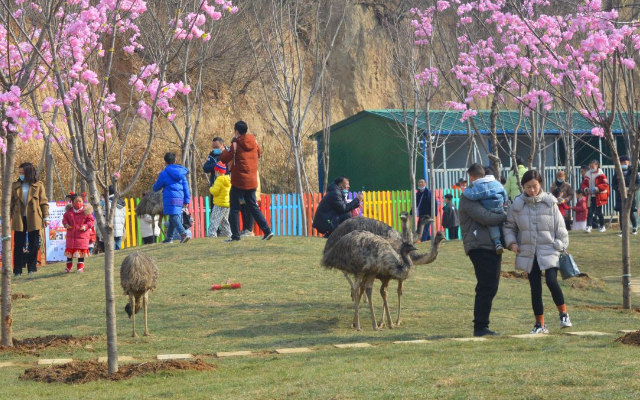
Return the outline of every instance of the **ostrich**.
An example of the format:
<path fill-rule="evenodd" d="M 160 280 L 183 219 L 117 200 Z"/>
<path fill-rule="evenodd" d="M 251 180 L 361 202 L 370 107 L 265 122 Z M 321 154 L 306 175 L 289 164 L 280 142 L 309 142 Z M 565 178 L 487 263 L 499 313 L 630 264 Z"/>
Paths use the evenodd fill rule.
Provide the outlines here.
<path fill-rule="evenodd" d="M 414 243 L 414 238 L 420 238 L 425 226 L 430 220 L 424 219 L 420 221 L 415 237 L 410 230 L 408 222 L 409 214 L 403 211 L 400 216 L 402 225 L 402 234 L 381 221 L 361 217 L 348 219 L 339 225 L 331 234 L 327 240 L 324 250 L 324 254 L 327 254 L 340 239 L 347 234 L 356 230 L 361 230 L 370 232 L 387 240 L 396 251 L 399 252 L 403 242 Z M 437 257 L 440 243 L 445 239 L 444 232 L 438 232 L 431 243 L 431 248 L 429 253 L 423 253 L 411 252 L 410 255 L 413 265 L 425 265 L 434 262 Z M 387 300 L 387 291 L 390 280 L 395 279 L 382 275 L 378 278 L 383 282 L 380 291 L 383 301 L 383 325 L 386 318 L 388 328 L 394 328 L 390 321 L 390 317 Z M 398 315 L 396 321 L 396 325 L 400 325 L 401 304 L 401 300 L 403 293 L 403 280 L 398 279 L 398 286 L 397 290 L 398 298 Z M 355 302 L 356 296 L 355 283 L 351 280 L 349 271 L 342 271 L 349 283 L 351 288 L 351 297 Z"/>
<path fill-rule="evenodd" d="M 148 293 L 156 288 L 158 277 L 158 269 L 154 260 L 146 254 L 142 252 L 134 252 L 129 255 L 123 260 L 120 270 L 121 285 L 125 294 L 129 296 L 129 303 L 125 306 L 125 310 L 133 322 L 133 337 L 137 337 L 135 325 L 135 314 L 144 306 L 144 336 L 149 336 L 147 320 Z"/>
<path fill-rule="evenodd" d="M 371 313 L 373 330 L 379 330 L 374 312 L 372 300 L 372 287 L 376 277 L 381 276 L 404 280 L 406 279 L 413 266 L 409 253 L 416 250 L 412 243 L 405 242 L 401 243 L 399 251 L 396 251 L 390 242 L 384 238 L 368 231 L 357 230 L 348 233 L 339 239 L 329 251 L 325 252 L 322 262 L 324 266 L 330 269 L 334 268 L 355 276 L 354 290 L 355 294 L 353 327 L 357 330 L 361 330 L 359 318 L 359 304 L 362 294 L 366 292 Z"/>
<path fill-rule="evenodd" d="M 143 215 L 147 214 L 153 216 L 153 224 L 157 223 L 156 222 L 155 216 L 159 216 L 158 221 L 160 225 L 161 230 L 164 232 L 161 222 L 164 216 L 163 213 L 163 196 L 162 192 L 155 192 L 151 191 L 144 194 L 138 205 L 136 207 L 135 211 L 137 215 Z"/>

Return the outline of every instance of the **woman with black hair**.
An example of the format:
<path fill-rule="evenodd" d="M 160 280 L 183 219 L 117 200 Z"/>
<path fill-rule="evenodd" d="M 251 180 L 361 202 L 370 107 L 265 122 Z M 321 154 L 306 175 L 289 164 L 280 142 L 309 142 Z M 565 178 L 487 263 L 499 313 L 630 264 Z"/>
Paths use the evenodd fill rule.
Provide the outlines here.
<path fill-rule="evenodd" d="M 32 163 L 22 163 L 19 167 L 19 179 L 12 186 L 10 212 L 12 220 L 11 225 L 14 232 L 14 245 L 13 249 L 14 265 L 14 276 L 20 276 L 26 264 L 29 275 L 37 272 L 37 256 L 40 245 L 40 231 L 48 225 L 49 207 L 43 183 L 37 181 L 36 170 Z"/>

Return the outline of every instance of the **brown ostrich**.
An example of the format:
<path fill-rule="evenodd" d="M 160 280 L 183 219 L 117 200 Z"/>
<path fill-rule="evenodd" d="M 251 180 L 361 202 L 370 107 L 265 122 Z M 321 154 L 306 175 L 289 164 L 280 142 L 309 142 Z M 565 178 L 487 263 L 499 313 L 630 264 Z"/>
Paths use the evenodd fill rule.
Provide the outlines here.
<path fill-rule="evenodd" d="M 123 261 L 121 265 L 120 272 L 121 285 L 125 294 L 129 296 L 129 303 L 125 306 L 125 310 L 133 322 L 133 337 L 137 337 L 135 323 L 135 315 L 144 306 L 144 336 L 149 336 L 147 316 L 148 293 L 156 288 L 159 272 L 156 264 L 154 260 L 146 254 L 142 252 L 134 252 L 127 256 Z"/>
<path fill-rule="evenodd" d="M 402 280 L 406 279 L 413 266 L 408 253 L 416 250 L 412 243 L 405 242 L 401 244 L 400 250 L 396 251 L 386 239 L 370 232 L 356 230 L 345 235 L 337 241 L 331 249 L 323 255 L 322 264 L 327 268 L 340 270 L 355 277 L 354 289 L 355 293 L 353 327 L 357 330 L 361 330 L 359 318 L 359 305 L 362 295 L 366 292 L 371 314 L 373 330 L 379 330 L 376 319 L 372 301 L 372 291 L 373 283 L 378 276 L 391 277 Z"/>
<path fill-rule="evenodd" d="M 136 207 L 135 211 L 136 215 L 140 216 L 147 214 L 153 216 L 153 223 L 155 226 L 156 222 L 160 225 L 161 230 L 164 232 L 161 222 L 164 216 L 163 213 L 163 196 L 162 192 L 155 192 L 151 191 L 144 194 L 142 198 Z M 156 219 L 156 215 L 158 218 Z"/>

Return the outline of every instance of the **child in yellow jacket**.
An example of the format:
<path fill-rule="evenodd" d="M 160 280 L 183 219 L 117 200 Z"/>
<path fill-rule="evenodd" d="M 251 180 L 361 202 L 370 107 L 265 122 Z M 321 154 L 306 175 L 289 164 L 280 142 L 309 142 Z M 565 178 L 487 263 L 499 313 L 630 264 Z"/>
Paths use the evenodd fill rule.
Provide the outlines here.
<path fill-rule="evenodd" d="M 214 206 L 210 216 L 210 222 L 207 237 L 217 237 L 217 232 L 219 227 L 222 236 L 231 237 L 231 231 L 228 219 L 229 215 L 231 182 L 229 175 L 226 175 L 227 167 L 222 162 L 218 162 L 214 168 L 216 178 L 214 183 L 209 192 L 213 195 L 213 202 Z"/>

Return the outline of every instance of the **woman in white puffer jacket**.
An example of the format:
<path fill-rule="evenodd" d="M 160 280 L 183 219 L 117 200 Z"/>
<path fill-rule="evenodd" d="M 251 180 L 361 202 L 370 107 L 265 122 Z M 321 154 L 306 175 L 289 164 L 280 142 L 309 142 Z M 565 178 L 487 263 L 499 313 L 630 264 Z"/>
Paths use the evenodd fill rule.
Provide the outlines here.
<path fill-rule="evenodd" d="M 557 205 L 557 200 L 550 194 L 542 190 L 543 181 L 539 171 L 532 170 L 524 173 L 521 182 L 525 192 L 515 198 L 508 212 L 507 221 L 504 227 L 504 234 L 507 247 L 516 253 L 516 269 L 527 272 L 531 290 L 532 307 L 537 320 L 531 334 L 549 333 L 544 321 L 544 309 L 542 299 L 542 289 L 541 274 L 545 270 L 546 283 L 560 314 L 560 328 L 571 327 L 571 322 L 568 316 L 563 294 L 557 280 L 560 254 L 568 247 L 569 238 L 562 215 Z"/>

